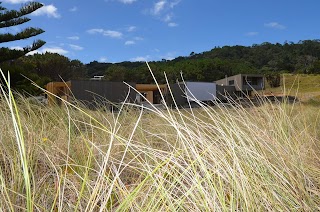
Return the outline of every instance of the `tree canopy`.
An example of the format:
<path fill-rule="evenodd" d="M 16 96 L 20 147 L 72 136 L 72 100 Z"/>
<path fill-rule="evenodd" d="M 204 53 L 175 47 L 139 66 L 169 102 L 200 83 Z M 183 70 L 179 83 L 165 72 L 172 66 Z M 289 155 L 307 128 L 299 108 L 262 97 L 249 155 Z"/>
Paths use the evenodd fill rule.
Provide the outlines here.
<path fill-rule="evenodd" d="M 268 78 L 270 85 L 275 86 L 279 85 L 279 77 L 281 73 L 291 73 L 320 74 L 320 40 L 305 40 L 297 43 L 289 42 L 272 44 L 267 42 L 250 46 L 233 46 L 215 47 L 209 51 L 200 53 L 193 53 L 185 57 L 181 56 L 171 60 L 151 61 L 149 64 L 156 78 L 159 83 L 167 83 L 163 73 L 166 73 L 167 79 L 172 83 L 181 80 L 181 73 L 183 74 L 183 78 L 188 81 L 202 81 L 211 82 L 225 77 L 225 75 L 248 74 L 252 73 L 263 74 Z M 0 63 L 0 67 L 4 70 L 10 70 L 12 86 L 19 91 L 26 91 L 29 93 L 38 93 L 35 89 L 30 86 L 30 81 L 26 80 L 25 76 L 42 86 L 51 81 L 57 81 L 75 79 L 87 79 L 97 75 L 105 75 L 104 80 L 113 81 L 121 81 L 141 83 L 154 83 L 153 79 L 145 63 L 143 62 L 132 62 L 126 61 L 118 63 L 100 63 L 96 61 L 91 62 L 85 65 L 78 60 L 71 60 L 64 56 L 55 53 L 46 53 L 26 56 L 13 61 Z"/>
<path fill-rule="evenodd" d="M 0 1 L 0 28 L 5 28 L 20 25 L 25 23 L 31 20 L 31 19 L 25 16 L 35 11 L 43 6 L 43 4 L 36 2 L 32 2 L 28 3 L 20 8 L 20 10 L 8 10 L 2 6 Z M 16 59 L 27 54 L 28 53 L 37 49 L 44 45 L 46 41 L 40 40 L 35 40 L 32 45 L 24 47 L 21 49 L 11 49 L 7 47 L 0 47 L 0 62 Z M 19 40 L 25 39 L 36 36 L 44 32 L 45 31 L 39 28 L 28 27 L 19 32 L 15 34 L 10 33 L 6 33 L 0 34 L 0 43 L 4 43 Z"/>
<path fill-rule="evenodd" d="M 234 46 L 215 47 L 209 51 L 198 53 L 191 52 L 189 56 L 181 56 L 171 60 L 165 60 L 149 62 L 152 69 L 159 82 L 165 82 L 163 74 L 165 72 L 170 82 L 175 82 L 180 76 L 181 71 L 185 80 L 196 81 L 214 81 L 225 77 L 242 73 L 247 74 L 254 73 L 267 75 L 271 78 L 280 73 L 293 73 L 316 74 L 320 74 L 320 40 L 304 40 L 296 43 L 288 42 L 272 44 L 268 42 L 260 44 L 254 44 L 251 46 L 242 46 L 238 45 Z M 141 83 L 152 83 L 153 81 L 147 68 L 144 62 L 123 62 L 114 64 L 108 63 L 99 63 L 95 61 L 86 65 L 87 73 L 91 78 L 94 75 L 106 75 L 105 80 L 119 79 L 127 81 L 131 81 Z"/>
<path fill-rule="evenodd" d="M 37 94 L 42 91 L 33 86 L 32 87 L 30 80 L 34 82 L 38 85 L 43 87 L 46 84 L 51 81 L 60 81 L 64 80 L 67 81 L 73 79 L 84 79 L 87 77 L 85 67 L 79 60 L 71 60 L 64 56 L 60 55 L 56 53 L 47 53 L 43 54 L 36 54 L 19 58 L 17 60 L 4 62 L 0 63 L 1 70 L 10 71 L 11 87 L 15 90 L 21 93 Z"/>

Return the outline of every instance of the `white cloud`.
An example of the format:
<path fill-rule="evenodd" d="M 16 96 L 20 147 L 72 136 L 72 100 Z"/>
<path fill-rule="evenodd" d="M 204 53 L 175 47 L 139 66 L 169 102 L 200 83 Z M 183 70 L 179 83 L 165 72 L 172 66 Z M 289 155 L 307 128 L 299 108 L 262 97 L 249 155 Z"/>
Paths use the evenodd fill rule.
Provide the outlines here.
<path fill-rule="evenodd" d="M 168 60 L 172 60 L 176 58 L 174 57 L 167 56 L 166 58 L 162 58 Z"/>
<path fill-rule="evenodd" d="M 172 8 L 179 4 L 181 1 L 182 0 L 175 0 L 170 3 L 170 8 Z"/>
<path fill-rule="evenodd" d="M 141 37 L 133 37 L 133 39 L 131 40 L 127 40 L 125 43 L 125 45 L 134 45 L 138 42 L 135 41 L 140 41 L 145 40 Z"/>
<path fill-rule="evenodd" d="M 102 29 L 91 29 L 86 31 L 90 34 L 103 33 L 104 30 Z"/>
<path fill-rule="evenodd" d="M 43 48 L 41 52 L 45 53 L 46 52 L 54 53 L 63 54 L 67 54 L 68 52 L 68 51 L 63 49 L 59 47 L 46 47 L 48 48 Z"/>
<path fill-rule="evenodd" d="M 74 40 L 79 40 L 81 38 L 78 36 L 71 36 L 66 38 L 69 38 L 67 39 Z"/>
<path fill-rule="evenodd" d="M 162 0 L 163 1 L 160 1 L 156 3 L 155 4 L 153 8 L 152 13 L 155 15 L 159 15 L 161 11 L 165 8 L 166 1 Z"/>
<path fill-rule="evenodd" d="M 140 56 L 133 58 L 129 59 L 132 61 L 138 62 L 143 61 L 147 61 L 151 58 L 150 57 L 149 55 L 145 56 Z"/>
<path fill-rule="evenodd" d="M 122 38 L 123 34 L 121 32 L 117 31 L 110 30 L 98 29 L 91 29 L 86 31 L 90 34 L 101 34 L 108 37 L 115 38 Z"/>
<path fill-rule="evenodd" d="M 121 38 L 123 34 L 121 32 L 109 30 L 107 30 L 103 32 L 103 35 L 106 36 L 114 38 Z"/>
<path fill-rule="evenodd" d="M 68 10 L 71 12 L 75 12 L 79 9 L 75 6 L 70 9 Z"/>
<path fill-rule="evenodd" d="M 13 46 L 11 47 L 10 48 L 10 49 L 15 50 L 23 50 L 23 47 L 19 46 Z"/>
<path fill-rule="evenodd" d="M 117 1 L 124 4 L 131 4 L 137 1 L 138 0 L 103 0 L 106 2 Z"/>
<path fill-rule="evenodd" d="M 285 29 L 286 27 L 285 26 L 280 24 L 277 22 L 272 22 L 264 24 L 265 28 L 266 27 L 277 29 Z"/>
<path fill-rule="evenodd" d="M 176 23 L 172 22 L 167 24 L 169 25 L 167 26 L 172 27 L 177 27 L 179 25 Z"/>
<path fill-rule="evenodd" d="M 108 61 L 107 57 L 100 57 L 99 60 L 99 62 L 107 62 Z"/>
<path fill-rule="evenodd" d="M 126 29 L 128 30 L 126 31 L 131 32 L 136 30 L 136 27 L 135 26 L 131 26 Z"/>
<path fill-rule="evenodd" d="M 62 16 L 56 11 L 58 10 L 55 6 L 51 4 L 52 5 L 46 5 L 40 8 L 32 13 L 31 14 L 35 16 L 47 15 L 48 17 L 59 18 Z"/>
<path fill-rule="evenodd" d="M 151 13 L 154 15 L 159 15 L 164 11 L 169 11 L 171 10 L 181 2 L 181 0 L 158 0 L 160 1 L 156 2 L 151 10 Z"/>
<path fill-rule="evenodd" d="M 177 57 L 175 56 L 176 54 L 176 52 L 169 52 L 167 53 L 165 54 L 167 55 L 160 56 L 161 59 L 172 60 Z"/>
<path fill-rule="evenodd" d="M 172 18 L 173 15 L 172 14 L 168 14 L 164 16 L 163 21 L 165 22 L 169 22 L 173 19 Z"/>
<path fill-rule="evenodd" d="M 258 32 L 252 31 L 253 32 L 249 32 L 244 35 L 248 36 L 255 36 L 259 34 Z"/>
<path fill-rule="evenodd" d="M 77 51 L 83 50 L 84 48 L 80 46 L 72 44 L 69 44 L 70 48 Z"/>
<path fill-rule="evenodd" d="M 171 24 L 174 22 L 172 20 L 174 16 L 173 9 L 182 1 L 180 0 L 158 0 L 149 11 L 150 11 L 149 15 L 150 14 L 156 18 L 166 23 L 172 23 L 167 25 L 170 27 L 175 26 L 178 26 L 176 25 Z"/>
<path fill-rule="evenodd" d="M 145 40 L 141 37 L 134 37 L 134 40 L 139 41 Z"/>
<path fill-rule="evenodd" d="M 4 0 L 1 2 L 13 4 L 18 4 L 28 2 L 31 0 Z"/>
<path fill-rule="evenodd" d="M 60 47 L 45 47 L 47 48 L 42 48 L 39 50 L 35 50 L 28 53 L 26 54 L 29 55 L 33 55 L 37 53 L 39 54 L 43 54 L 47 52 L 53 53 L 57 53 L 63 55 L 68 54 L 68 51 L 63 49 Z M 13 46 L 11 47 L 10 48 L 10 49 L 21 50 L 23 50 L 23 47 L 19 46 Z M 76 49 L 74 50 L 78 50 L 80 49 Z"/>
<path fill-rule="evenodd" d="M 125 42 L 125 45 L 132 45 L 136 44 L 135 41 L 129 40 Z"/>
<path fill-rule="evenodd" d="M 41 54 L 42 52 L 42 54 L 47 52 L 52 53 L 57 53 L 63 55 L 68 54 L 68 51 L 63 49 L 60 47 L 45 47 L 47 48 L 43 48 L 40 50 L 36 50 L 28 53 L 27 55 L 32 55 L 37 53 Z"/>
<path fill-rule="evenodd" d="M 117 0 L 120 2 L 126 4 L 130 4 L 136 1 L 137 0 Z"/>

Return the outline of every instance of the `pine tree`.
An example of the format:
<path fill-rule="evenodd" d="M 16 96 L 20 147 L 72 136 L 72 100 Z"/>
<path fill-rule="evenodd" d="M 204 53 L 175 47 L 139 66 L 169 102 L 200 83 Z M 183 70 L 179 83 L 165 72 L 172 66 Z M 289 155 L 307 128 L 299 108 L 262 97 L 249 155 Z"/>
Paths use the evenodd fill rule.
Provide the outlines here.
<path fill-rule="evenodd" d="M 8 10 L 2 6 L 0 1 L 0 28 L 5 28 L 22 24 L 27 22 L 31 20 L 31 19 L 25 16 L 29 14 L 42 7 L 43 4 L 36 2 L 31 2 L 20 8 L 20 10 Z M 22 50 L 12 49 L 5 47 L 0 47 L 0 62 L 2 62 L 16 59 L 25 55 L 30 52 L 35 50 L 39 48 L 45 44 L 45 41 L 41 40 L 35 40 L 31 46 L 24 47 Z M 13 41 L 26 39 L 40 34 L 45 31 L 39 28 L 28 27 L 24 29 L 16 34 L 6 33 L 0 35 L 0 43 L 3 43 Z"/>

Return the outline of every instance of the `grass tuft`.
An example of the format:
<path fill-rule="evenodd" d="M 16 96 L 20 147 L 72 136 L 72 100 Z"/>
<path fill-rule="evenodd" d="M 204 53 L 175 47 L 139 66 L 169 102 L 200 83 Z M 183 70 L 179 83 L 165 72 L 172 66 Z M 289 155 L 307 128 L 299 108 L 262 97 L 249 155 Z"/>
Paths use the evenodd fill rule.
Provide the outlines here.
<path fill-rule="evenodd" d="M 247 211 L 313 211 L 320 210 L 320 159 L 319 134 L 320 121 L 319 110 L 317 106 L 297 102 L 293 104 L 273 104 L 266 102 L 259 106 L 244 107 L 235 103 L 228 106 L 218 105 L 210 107 L 199 102 L 199 108 L 173 109 L 144 108 L 136 105 L 123 105 L 117 113 L 108 112 L 104 109 L 92 111 L 67 103 L 60 107 L 47 107 L 35 104 L 18 95 L 11 93 L 9 79 L 7 85 L 1 87 L 0 108 L 1 131 L 0 136 L 0 209 L 4 210 L 75 211 L 179 211 L 224 211 L 228 210 Z"/>

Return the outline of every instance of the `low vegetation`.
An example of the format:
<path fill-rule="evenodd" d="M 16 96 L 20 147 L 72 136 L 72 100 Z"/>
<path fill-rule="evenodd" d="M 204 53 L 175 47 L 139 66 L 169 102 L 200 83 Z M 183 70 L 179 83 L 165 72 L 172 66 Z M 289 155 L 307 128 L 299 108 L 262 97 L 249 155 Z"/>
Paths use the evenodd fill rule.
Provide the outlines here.
<path fill-rule="evenodd" d="M 266 89 L 261 93 L 268 95 L 285 95 L 294 96 L 298 97 L 299 101 L 303 103 L 304 104 L 320 105 L 320 75 L 295 74 L 283 74 L 282 73 L 280 82 L 281 80 L 280 86 L 276 88 L 272 88 L 267 84 Z"/>
<path fill-rule="evenodd" d="M 270 104 L 266 102 L 261 106 L 244 108 L 239 105 L 207 107 L 203 105 L 196 109 L 187 109 L 149 110 L 130 105 L 123 105 L 117 113 L 106 112 L 104 109 L 92 111 L 75 107 L 67 103 L 62 107 L 47 107 L 29 102 L 23 97 L 13 97 L 9 87 L 1 87 L 0 108 L 1 129 L 0 138 L 0 204 L 1 210 L 22 211 L 27 208 L 37 211 L 95 211 L 99 210 L 132 211 L 284 211 L 311 211 L 320 210 L 320 163 L 319 130 L 320 124 L 318 107 L 298 103 L 292 104 Z"/>

